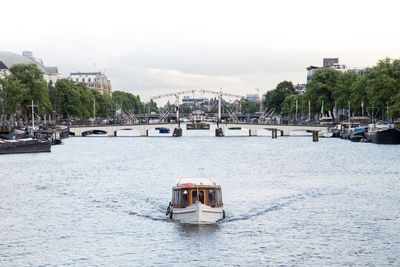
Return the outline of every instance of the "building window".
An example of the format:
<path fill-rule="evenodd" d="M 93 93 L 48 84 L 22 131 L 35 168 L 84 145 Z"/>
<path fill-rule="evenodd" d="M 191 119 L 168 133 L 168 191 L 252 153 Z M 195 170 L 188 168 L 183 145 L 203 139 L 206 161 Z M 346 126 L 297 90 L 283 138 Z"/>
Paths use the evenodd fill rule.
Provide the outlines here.
<path fill-rule="evenodd" d="M 88 78 L 88 82 L 91 82 L 91 78 Z"/>
<path fill-rule="evenodd" d="M 79 78 L 76 78 L 76 82 L 79 82 Z"/>
<path fill-rule="evenodd" d="M 85 82 L 85 78 L 82 78 L 82 82 Z"/>

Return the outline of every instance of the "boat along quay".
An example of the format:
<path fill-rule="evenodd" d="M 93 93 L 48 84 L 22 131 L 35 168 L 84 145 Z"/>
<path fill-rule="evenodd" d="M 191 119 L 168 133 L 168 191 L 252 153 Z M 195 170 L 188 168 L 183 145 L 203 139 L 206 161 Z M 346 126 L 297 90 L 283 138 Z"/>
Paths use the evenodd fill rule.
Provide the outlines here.
<path fill-rule="evenodd" d="M 182 127 L 186 124 L 182 123 L 145 123 L 141 124 L 113 125 L 83 126 L 70 126 L 70 135 L 80 137 L 95 134 L 104 134 L 108 136 L 118 136 L 118 131 L 125 130 L 135 130 L 139 132 L 139 136 L 149 136 L 149 131 L 153 129 L 170 129 L 173 136 L 182 136 Z M 215 134 L 217 136 L 224 136 L 227 130 L 248 130 L 248 136 L 258 136 L 258 132 L 261 130 L 271 131 L 273 137 L 282 136 L 290 136 L 293 132 L 300 131 L 317 132 L 323 136 L 328 132 L 328 128 L 326 126 L 316 125 L 295 125 L 273 124 L 240 123 L 213 123 L 216 125 Z M 206 129 L 196 129 L 203 131 L 212 129 L 209 127 Z"/>

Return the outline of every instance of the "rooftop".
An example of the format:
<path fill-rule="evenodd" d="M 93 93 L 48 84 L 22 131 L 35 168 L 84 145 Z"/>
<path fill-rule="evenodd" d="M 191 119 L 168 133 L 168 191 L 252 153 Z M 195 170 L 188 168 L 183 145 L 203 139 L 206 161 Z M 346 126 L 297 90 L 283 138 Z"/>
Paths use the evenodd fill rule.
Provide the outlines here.
<path fill-rule="evenodd" d="M 32 63 L 36 64 L 39 68 L 41 70 L 46 74 L 57 74 L 58 72 L 57 67 L 47 67 L 33 60 L 18 54 L 11 52 L 4 51 L 0 51 L 0 60 L 9 70 L 12 65 L 19 64 L 32 64 Z"/>
<path fill-rule="evenodd" d="M 75 73 L 70 73 L 70 76 L 75 75 L 94 75 L 103 76 L 105 75 L 100 72 L 73 72 Z"/>

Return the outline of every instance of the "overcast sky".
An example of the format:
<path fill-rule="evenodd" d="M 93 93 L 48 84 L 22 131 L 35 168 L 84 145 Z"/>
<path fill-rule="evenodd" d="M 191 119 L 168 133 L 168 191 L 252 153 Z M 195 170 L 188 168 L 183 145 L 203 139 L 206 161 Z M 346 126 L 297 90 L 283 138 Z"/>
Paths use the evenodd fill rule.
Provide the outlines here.
<path fill-rule="evenodd" d="M 378 60 L 385 57 L 400 58 L 400 26 L 398 1 L 353 1 L 349 0 L 321 1 L 314 0 L 280 1 L 224 1 L 212 0 L 192 1 L 188 0 L 178 1 L 165 0 L 159 1 L 81 1 L 49 1 L 2 1 L 0 5 L 2 22 L 0 37 L 0 50 L 20 53 L 24 50 L 33 51 L 35 57 L 42 58 L 46 66 L 57 66 L 62 76 L 78 71 L 104 71 L 112 82 L 113 90 L 121 90 L 140 95 L 144 100 L 148 100 L 150 96 L 191 89 L 204 89 L 217 90 L 222 87 L 223 91 L 245 95 L 258 93 L 254 88 L 260 88 L 263 93 L 275 87 L 280 81 L 288 80 L 296 84 L 306 82 L 306 67 L 312 65 L 321 66 L 323 57 L 340 57 L 340 62 L 350 67 L 365 67 L 375 65 Z"/>

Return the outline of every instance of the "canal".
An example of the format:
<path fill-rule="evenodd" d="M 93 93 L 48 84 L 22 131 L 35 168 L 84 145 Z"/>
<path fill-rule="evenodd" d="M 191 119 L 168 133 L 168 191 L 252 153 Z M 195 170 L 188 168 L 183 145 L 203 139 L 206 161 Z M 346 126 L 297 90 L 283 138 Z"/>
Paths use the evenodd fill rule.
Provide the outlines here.
<path fill-rule="evenodd" d="M 165 265 L 232 266 L 236 265 L 255 266 L 278 265 L 329 266 L 400 266 L 400 169 L 399 146 L 355 143 L 338 139 L 321 139 L 315 144 L 310 137 L 216 137 L 200 132 L 178 138 L 168 137 L 97 137 L 69 138 L 61 145 L 52 147 L 52 153 L 0 156 L 0 266 L 51 265 L 118 265 L 141 266 Z M 185 225 L 171 221 L 164 215 L 171 196 L 171 188 L 179 177 L 209 177 L 217 181 L 222 187 L 226 219 L 216 224 L 206 225 Z"/>

